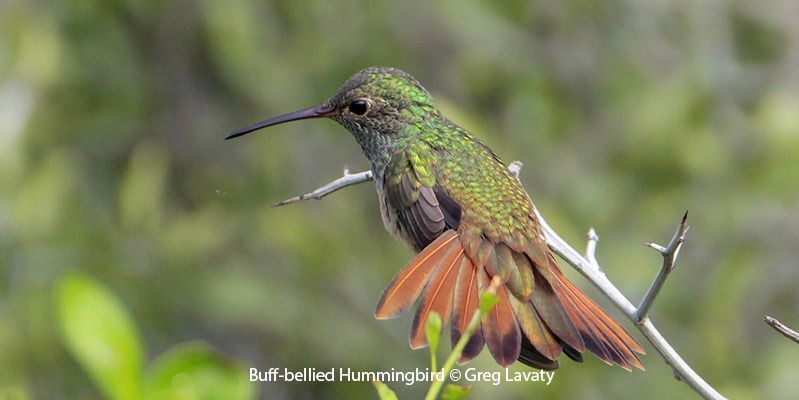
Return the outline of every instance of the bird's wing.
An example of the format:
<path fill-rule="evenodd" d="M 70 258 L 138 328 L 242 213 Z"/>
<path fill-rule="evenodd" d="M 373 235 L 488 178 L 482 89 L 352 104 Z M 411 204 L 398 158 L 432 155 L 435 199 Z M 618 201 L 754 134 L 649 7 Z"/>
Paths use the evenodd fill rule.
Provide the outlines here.
<path fill-rule="evenodd" d="M 422 147 L 405 149 L 395 154 L 390 164 L 386 167 L 383 185 L 387 207 L 391 207 L 393 212 L 397 217 L 400 227 L 411 241 L 414 248 L 421 250 L 433 241 L 447 229 L 457 229 L 460 219 L 460 209 L 453 200 L 446 195 L 435 182 L 433 153 Z"/>
<path fill-rule="evenodd" d="M 465 362 L 479 354 L 485 343 L 497 363 L 507 366 L 518 360 L 538 368 L 557 369 L 557 359 L 562 352 L 575 360 L 586 347 L 605 361 L 628 369 L 632 366 L 642 368 L 636 354 L 644 350 L 614 321 L 563 276 L 546 244 L 529 197 L 489 149 L 481 145 L 466 152 L 488 152 L 481 157 L 470 158 L 466 156 L 447 158 L 427 147 L 407 148 L 396 154 L 386 171 L 384 181 L 386 203 L 396 214 L 397 222 L 420 252 L 391 282 L 382 297 L 375 314 L 379 318 L 393 317 L 407 310 L 421 294 L 421 298 L 412 326 L 410 338 L 411 348 L 425 346 L 424 325 L 430 313 L 435 312 L 451 324 L 452 344 L 456 344 L 477 309 L 478 289 L 485 289 L 492 278 L 498 275 L 505 285 L 498 291 L 499 303 L 483 319 L 479 330 L 471 337 L 460 361 Z"/>
<path fill-rule="evenodd" d="M 457 229 L 460 223 L 460 208 L 436 183 L 433 168 L 434 156 L 426 147 L 416 147 L 396 153 L 386 169 L 383 183 L 386 203 L 396 217 L 400 229 L 416 249 L 423 249 L 415 259 L 398 273 L 386 289 L 374 315 L 379 318 L 388 318 L 401 314 L 413 305 L 414 301 L 421 295 L 421 299 L 411 328 L 410 342 L 412 349 L 426 345 L 424 326 L 430 313 L 435 312 L 446 322 L 452 313 L 453 317 L 467 322 L 477 309 L 477 280 L 474 271 L 457 238 Z M 476 333 L 464 353 L 470 354 L 469 359 L 477 355 L 483 346 L 482 337 Z M 453 312 L 453 299 L 465 305 Z"/>

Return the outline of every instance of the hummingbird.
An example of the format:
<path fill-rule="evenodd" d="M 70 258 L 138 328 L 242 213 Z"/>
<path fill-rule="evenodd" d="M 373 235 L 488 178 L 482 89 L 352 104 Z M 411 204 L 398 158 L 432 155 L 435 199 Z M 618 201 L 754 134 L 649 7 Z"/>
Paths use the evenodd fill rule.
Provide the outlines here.
<path fill-rule="evenodd" d="M 475 357 L 486 347 L 499 366 L 507 367 L 517 361 L 535 368 L 550 370 L 558 368 L 561 354 L 582 363 L 582 354 L 587 349 L 609 365 L 617 365 L 629 371 L 634 367 L 644 370 L 638 355 L 646 353 L 630 334 L 565 277 L 549 249 L 530 197 L 496 154 L 471 133 L 445 117 L 435 106 L 431 95 L 418 80 L 402 70 L 388 67 L 369 67 L 354 74 L 326 101 L 319 105 L 267 119 L 232 133 L 226 139 L 238 137 L 260 129 L 292 121 L 316 118 L 329 118 L 339 123 L 353 135 L 368 159 L 376 187 L 383 223 L 388 231 L 418 253 L 389 283 L 378 303 L 374 314 L 377 319 L 393 318 L 409 310 L 418 301 L 409 336 L 410 348 L 417 349 L 427 345 L 424 326 L 433 311 L 449 324 L 452 347 L 458 342 L 478 308 L 478 292 L 497 276 L 502 281 L 496 306 L 482 318 L 480 326 L 469 339 L 458 362 L 462 365 Z"/>

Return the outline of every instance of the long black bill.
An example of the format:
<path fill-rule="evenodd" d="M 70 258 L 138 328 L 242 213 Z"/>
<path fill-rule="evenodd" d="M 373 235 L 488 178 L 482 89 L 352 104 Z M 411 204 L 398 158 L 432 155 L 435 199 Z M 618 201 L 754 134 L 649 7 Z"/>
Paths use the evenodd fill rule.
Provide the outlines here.
<path fill-rule="evenodd" d="M 263 121 L 254 124 L 234 132 L 225 138 L 226 140 L 238 137 L 260 129 L 292 121 L 316 118 L 327 117 L 333 114 L 335 110 L 334 108 L 326 105 L 320 105 L 285 114 Z"/>

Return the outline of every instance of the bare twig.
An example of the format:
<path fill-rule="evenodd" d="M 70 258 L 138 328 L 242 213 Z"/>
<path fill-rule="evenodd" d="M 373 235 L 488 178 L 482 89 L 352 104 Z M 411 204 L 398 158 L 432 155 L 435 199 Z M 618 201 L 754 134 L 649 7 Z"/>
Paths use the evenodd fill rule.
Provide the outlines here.
<path fill-rule="evenodd" d="M 799 332 L 797 332 L 783 324 L 777 319 L 770 316 L 765 316 L 765 322 L 772 327 L 778 332 L 789 339 L 799 344 Z"/>
<path fill-rule="evenodd" d="M 596 248 L 598 243 L 599 237 L 594 228 L 590 227 L 587 236 L 587 241 L 585 254 L 585 258 L 591 263 L 597 266 L 597 268 L 600 268 L 600 272 L 604 273 L 599 266 L 596 257 Z"/>
<path fill-rule="evenodd" d="M 521 161 L 516 160 L 516 161 L 511 162 L 507 167 L 512 176 L 516 178 L 519 183 L 521 184 L 520 176 L 520 172 L 524 165 Z"/>
<path fill-rule="evenodd" d="M 371 170 L 364 171 L 357 173 L 351 174 L 346 167 L 344 170 L 343 176 L 323 186 L 312 191 L 282 201 L 273 205 L 276 207 L 310 199 L 314 199 L 318 200 L 336 191 L 345 187 L 369 181 L 373 179 Z"/>
<path fill-rule="evenodd" d="M 633 322 L 646 338 L 672 368 L 677 379 L 684 382 L 693 390 L 705 399 L 726 399 L 711 386 L 688 365 L 671 345 L 660 333 L 646 314 L 654 301 L 666 278 L 676 265 L 676 259 L 685 237 L 687 213 L 684 217 L 669 245 L 665 247 L 653 244 L 647 245 L 660 251 L 664 258 L 664 264 L 639 308 L 635 307 L 605 275 L 595 257 L 595 251 L 598 238 L 595 231 L 590 232 L 585 257 L 563 240 L 548 224 L 539 212 L 535 210 L 548 246 L 565 261 L 579 272 L 604 294 L 629 320 Z M 372 175 L 370 171 L 355 174 L 348 174 L 313 191 L 277 204 L 284 205 L 311 198 L 317 199 L 344 187 L 372 180 Z M 514 161 L 508 167 L 510 173 L 518 179 L 520 171 L 523 166 L 522 162 Z"/>
<path fill-rule="evenodd" d="M 687 220 L 688 212 L 686 211 L 682 219 L 669 244 L 665 247 L 650 242 L 645 245 L 659 251 L 663 258 L 663 263 L 661 268 L 638 308 L 636 314 L 636 322 L 640 324 L 647 316 L 648 312 L 669 274 L 676 268 L 679 252 L 685 240 L 685 236 L 689 228 L 687 224 Z"/>
<path fill-rule="evenodd" d="M 646 317 L 639 321 L 638 310 L 601 271 L 598 263 L 594 263 L 583 257 L 563 240 L 546 222 L 537 210 L 536 211 L 547 239 L 547 244 L 552 250 L 584 276 L 606 296 L 620 310 L 633 322 L 647 339 L 673 369 L 677 379 L 684 382 L 705 399 L 726 399 L 711 386 L 688 365 L 671 345 L 660 333 L 650 319 Z"/>

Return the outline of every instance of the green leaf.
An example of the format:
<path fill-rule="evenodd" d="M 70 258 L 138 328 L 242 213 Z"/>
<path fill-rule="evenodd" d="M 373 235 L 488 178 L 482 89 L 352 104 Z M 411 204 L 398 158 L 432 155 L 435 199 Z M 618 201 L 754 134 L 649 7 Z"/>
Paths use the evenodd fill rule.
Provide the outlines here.
<path fill-rule="evenodd" d="M 435 353 L 437 350 L 441 333 L 442 327 L 442 320 L 440 316 L 435 312 L 431 312 L 427 319 L 426 326 L 426 335 L 428 343 L 432 353 Z"/>
<path fill-rule="evenodd" d="M 156 359 L 147 371 L 146 380 L 146 399 L 151 400 L 179 400 L 252 399 L 255 394 L 255 386 L 249 381 L 246 367 L 224 358 L 215 353 L 210 346 L 202 342 L 189 342 L 174 347 Z"/>
<path fill-rule="evenodd" d="M 372 381 L 373 385 L 375 386 L 379 396 L 380 400 L 399 400 L 393 390 L 388 387 L 387 385 L 379 381 Z"/>
<path fill-rule="evenodd" d="M 139 334 L 128 312 L 114 295 L 92 280 L 82 275 L 67 275 L 58 283 L 56 296 L 60 328 L 64 346 L 90 376 L 106 397 L 113 399 L 141 399 L 141 376 L 143 352 Z"/>
<path fill-rule="evenodd" d="M 472 386 L 461 386 L 453 384 L 447 384 L 444 388 L 441 395 L 441 400 L 457 400 L 466 398 L 472 390 Z"/>
<path fill-rule="evenodd" d="M 437 368 L 437 353 L 442 327 L 442 318 L 435 312 L 431 312 L 428 317 L 425 328 L 426 328 L 426 335 L 431 356 L 431 368 L 434 372 Z"/>
<path fill-rule="evenodd" d="M 488 313 L 499 301 L 499 297 L 495 294 L 488 291 L 483 291 L 480 295 L 480 300 L 479 304 L 480 312 L 484 315 Z"/>

